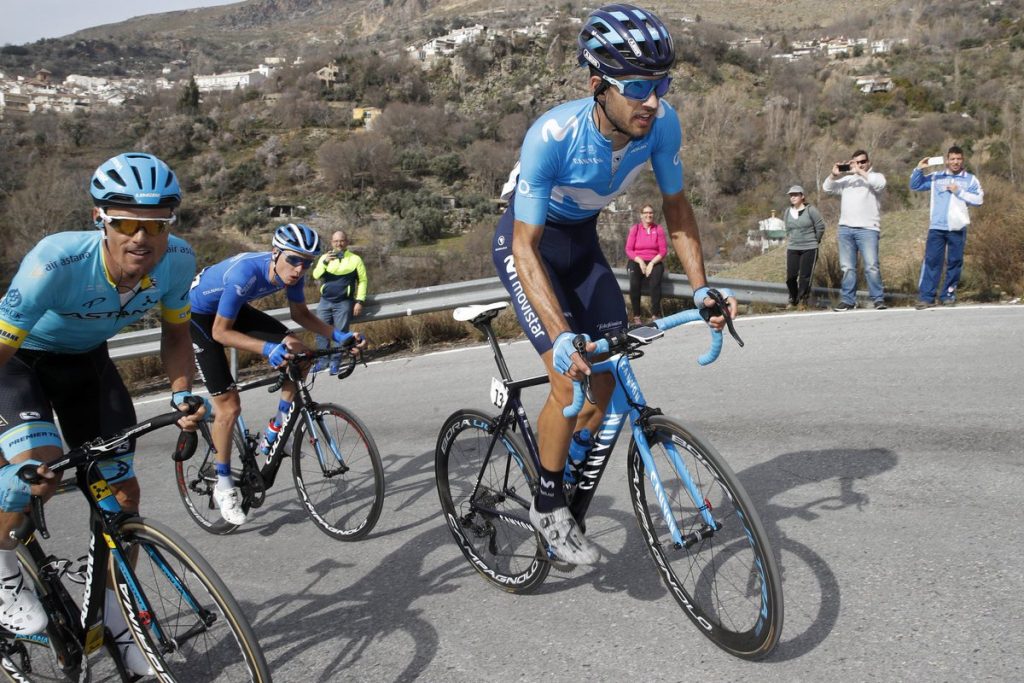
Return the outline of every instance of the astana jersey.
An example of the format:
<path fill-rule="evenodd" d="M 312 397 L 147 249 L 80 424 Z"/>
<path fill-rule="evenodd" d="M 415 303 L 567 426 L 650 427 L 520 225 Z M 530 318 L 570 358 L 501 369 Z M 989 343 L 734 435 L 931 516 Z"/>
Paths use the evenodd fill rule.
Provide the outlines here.
<path fill-rule="evenodd" d="M 44 238 L 25 256 L 0 306 L 0 343 L 15 347 L 60 353 L 82 353 L 95 349 L 126 327 L 138 321 L 148 311 L 159 304 L 163 322 L 186 323 L 190 320 L 189 289 L 196 268 L 194 252 L 185 241 L 175 236 L 169 236 L 167 252 L 151 272 L 142 279 L 133 295 L 124 302 L 103 260 L 103 232 L 98 230 L 57 233 Z"/>

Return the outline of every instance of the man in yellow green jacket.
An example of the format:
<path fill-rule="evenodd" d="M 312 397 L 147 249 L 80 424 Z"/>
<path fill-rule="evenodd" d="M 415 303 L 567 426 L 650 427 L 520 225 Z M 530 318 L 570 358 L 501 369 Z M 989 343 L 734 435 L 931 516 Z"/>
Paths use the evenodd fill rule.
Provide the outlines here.
<path fill-rule="evenodd" d="M 367 291 L 367 279 L 365 266 L 361 257 L 347 250 L 349 241 L 346 233 L 342 231 L 334 232 L 331 240 L 332 250 L 321 256 L 312 272 L 313 278 L 322 281 L 320 288 L 321 297 L 317 310 L 318 317 L 326 323 L 343 332 L 348 332 L 350 317 L 357 317 L 361 314 Z M 338 357 L 333 356 L 330 365 L 330 374 L 335 375 L 338 371 Z M 326 348 L 329 343 L 325 338 L 317 336 L 317 348 Z"/>

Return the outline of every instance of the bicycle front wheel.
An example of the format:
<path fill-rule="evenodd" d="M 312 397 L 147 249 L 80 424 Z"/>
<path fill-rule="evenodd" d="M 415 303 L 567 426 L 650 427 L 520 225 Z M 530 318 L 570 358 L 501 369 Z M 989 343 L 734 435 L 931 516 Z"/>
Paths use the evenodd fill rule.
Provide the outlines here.
<path fill-rule="evenodd" d="M 645 541 L 670 593 L 700 630 L 718 646 L 736 656 L 753 660 L 770 652 L 778 642 L 783 624 L 783 606 L 781 576 L 759 517 L 738 479 L 716 450 L 679 423 L 658 415 L 648 420 L 652 431 L 648 440 L 657 475 L 664 488 L 664 498 L 657 496 L 634 438 L 627 452 L 631 500 Z M 681 546 L 675 543 L 665 517 L 670 514 L 686 542 Z"/>
<path fill-rule="evenodd" d="M 369 431 L 359 419 L 341 406 L 325 403 L 310 407 L 307 414 L 312 420 L 312 428 L 304 415 L 297 426 L 292 456 L 295 487 L 308 515 L 320 530 L 337 540 L 352 541 L 365 537 L 374 527 L 382 510 L 385 486 L 383 468 L 378 449 Z"/>
<path fill-rule="evenodd" d="M 243 612 L 221 580 L 197 551 L 175 533 L 155 523 L 138 517 L 122 522 L 119 529 L 126 556 L 134 554 L 136 558 L 133 570 L 128 577 L 113 559 L 116 591 L 132 636 L 155 670 L 159 679 L 184 682 L 205 681 L 232 682 L 237 681 L 270 682 L 270 674 L 259 644 Z"/>
<path fill-rule="evenodd" d="M 550 569 L 546 554 L 529 519 L 529 511 L 533 496 L 531 483 L 538 479 L 527 449 L 516 434 L 509 432 L 502 433 L 491 449 L 494 427 L 492 420 L 481 411 L 461 410 L 451 415 L 441 427 L 435 451 L 435 479 L 445 521 L 466 559 L 485 580 L 508 592 L 523 593 L 534 589 L 544 581 Z"/>
<path fill-rule="evenodd" d="M 230 533 L 238 527 L 224 520 L 213 497 L 213 491 L 217 482 L 214 455 L 212 445 L 201 438 L 199 447 L 193 457 L 183 462 L 175 462 L 176 483 L 179 495 L 189 516 L 199 527 L 212 534 L 221 535 Z M 239 462 L 238 454 L 244 451 L 246 445 L 239 431 L 234 429 L 232 439 L 235 462 Z M 233 475 L 236 482 L 240 480 L 241 468 L 233 468 Z M 248 512 L 249 506 L 243 503 L 243 511 Z"/>

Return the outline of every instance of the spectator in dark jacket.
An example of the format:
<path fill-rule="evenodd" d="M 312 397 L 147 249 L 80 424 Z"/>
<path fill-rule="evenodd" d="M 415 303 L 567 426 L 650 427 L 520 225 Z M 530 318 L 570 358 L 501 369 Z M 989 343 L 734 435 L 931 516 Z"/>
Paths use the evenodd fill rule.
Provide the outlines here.
<path fill-rule="evenodd" d="M 813 270 L 817 259 L 818 249 L 825 230 L 825 223 L 819 211 L 813 206 L 806 204 L 803 186 L 795 185 L 788 189 L 790 206 L 784 213 L 783 219 L 787 237 L 787 275 L 786 282 L 789 293 L 789 308 L 806 307 L 810 295 Z"/>

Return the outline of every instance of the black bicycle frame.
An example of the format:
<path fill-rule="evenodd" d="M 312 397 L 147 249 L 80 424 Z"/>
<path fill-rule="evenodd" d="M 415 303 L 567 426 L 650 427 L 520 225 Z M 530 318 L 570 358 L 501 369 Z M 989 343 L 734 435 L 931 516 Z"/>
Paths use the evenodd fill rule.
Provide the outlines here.
<path fill-rule="evenodd" d="M 547 374 L 521 380 L 512 380 L 496 337 L 487 319 L 476 325 L 486 335 L 503 382 L 508 391 L 508 397 L 495 424 L 488 451 L 481 468 L 481 474 L 486 468 L 497 441 L 506 428 L 519 429 L 529 454 L 538 472 L 540 467 L 539 448 L 526 411 L 520 399 L 521 391 L 525 388 L 547 384 L 550 380 Z M 594 445 L 587 457 L 578 478 L 578 484 L 568 506 L 578 524 L 585 530 L 584 520 L 621 431 L 622 423 L 613 429 L 599 429 L 594 436 Z"/>

